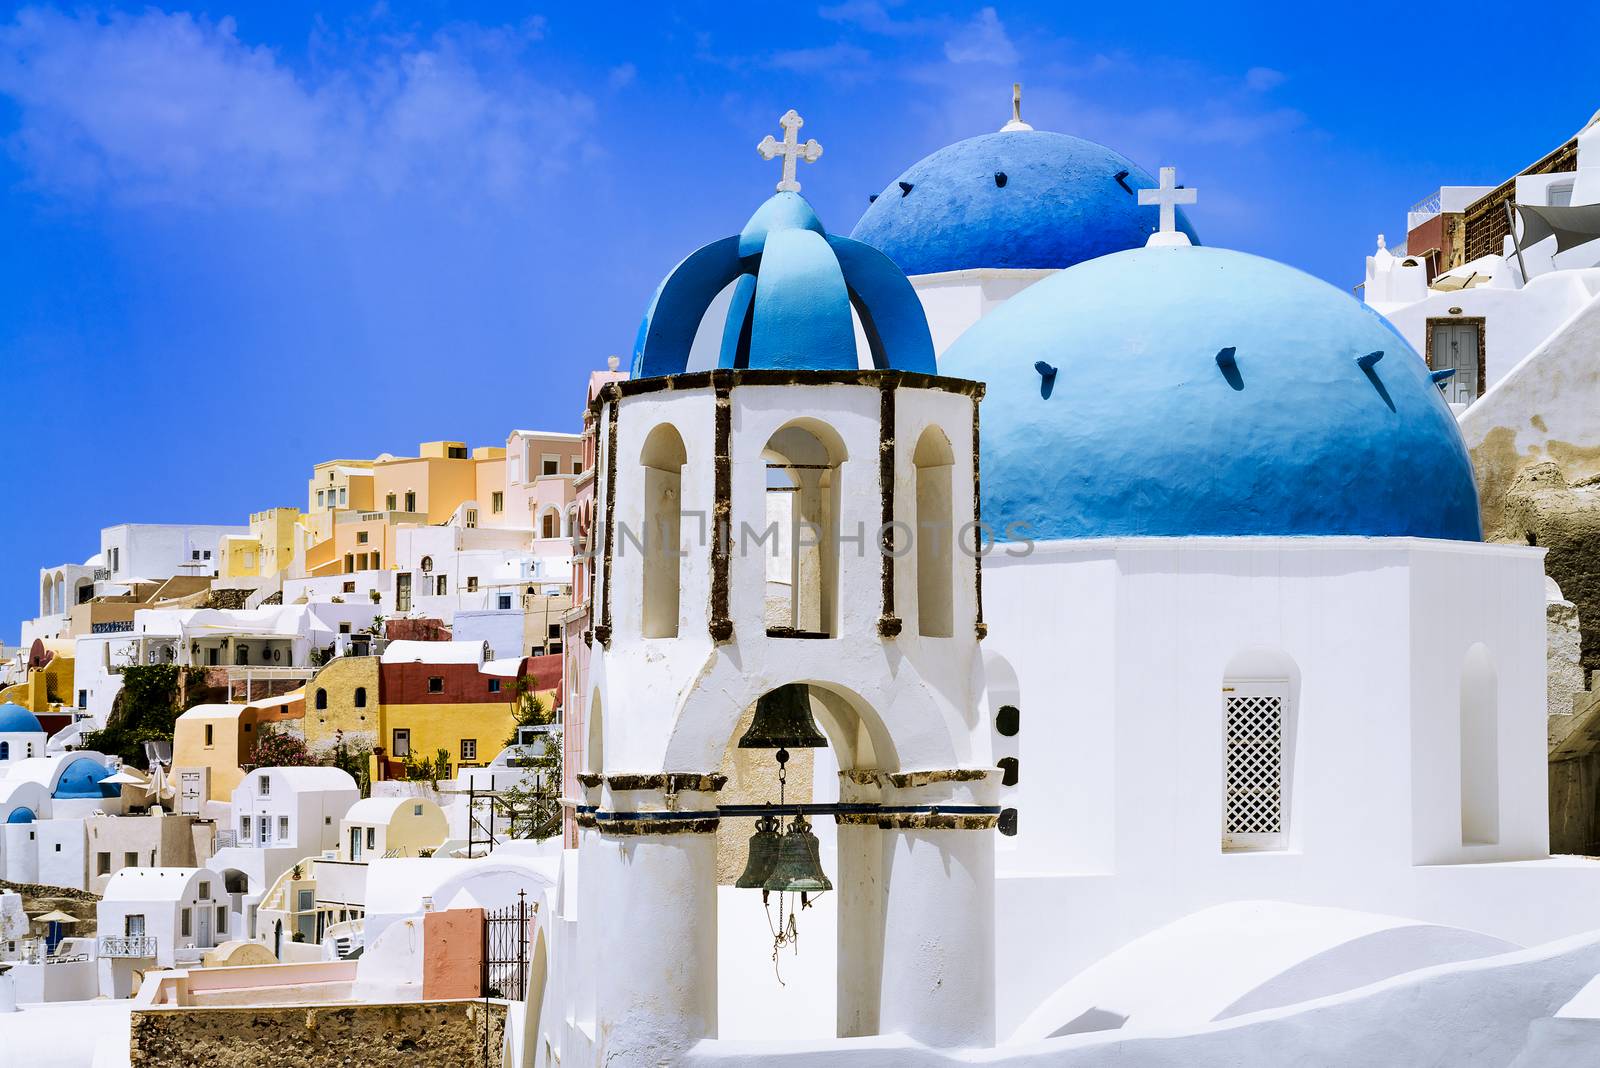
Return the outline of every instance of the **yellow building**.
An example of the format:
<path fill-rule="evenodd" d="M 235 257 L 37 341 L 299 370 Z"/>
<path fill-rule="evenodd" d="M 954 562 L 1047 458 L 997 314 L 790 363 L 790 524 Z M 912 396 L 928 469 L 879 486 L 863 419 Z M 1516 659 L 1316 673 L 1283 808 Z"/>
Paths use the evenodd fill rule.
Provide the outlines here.
<path fill-rule="evenodd" d="M 245 774 L 243 766 L 249 762 L 262 728 L 302 718 L 304 714 L 304 691 L 295 692 L 250 704 L 203 704 L 194 706 L 178 716 L 174 723 L 172 768 L 174 777 L 183 785 L 185 772 L 197 772 L 201 796 L 208 800 L 229 801 Z"/>
<path fill-rule="evenodd" d="M 374 460 L 335 459 L 316 464 L 308 484 L 307 510 L 304 524 L 312 533 L 314 542 L 331 536 L 334 514 L 343 511 L 367 512 L 374 510 Z"/>
<path fill-rule="evenodd" d="M 445 523 L 464 502 L 475 499 L 477 488 L 476 468 L 478 463 L 463 442 L 437 441 L 421 444 L 418 457 L 384 459 L 374 464 L 375 497 L 380 510 L 423 514 L 429 524 Z"/>
<path fill-rule="evenodd" d="M 75 641 L 69 639 L 35 639 L 30 650 L 24 680 L 0 690 L 0 704 L 9 703 L 17 704 L 35 714 L 49 712 L 62 706 L 77 707 L 75 690 Z"/>
<path fill-rule="evenodd" d="M 302 723 L 307 745 L 313 753 L 324 754 L 342 741 L 351 752 L 363 755 L 369 753 L 380 737 L 381 721 L 379 658 L 347 656 L 331 659 L 305 686 L 305 715 Z"/>

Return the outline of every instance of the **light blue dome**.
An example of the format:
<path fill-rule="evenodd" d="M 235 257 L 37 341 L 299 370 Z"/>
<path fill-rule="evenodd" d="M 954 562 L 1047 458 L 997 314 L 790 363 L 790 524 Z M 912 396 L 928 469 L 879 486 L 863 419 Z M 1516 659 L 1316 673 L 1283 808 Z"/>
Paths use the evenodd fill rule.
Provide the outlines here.
<path fill-rule="evenodd" d="M 52 795 L 55 799 L 94 799 L 119 796 L 119 788 L 115 786 L 103 787 L 99 783 L 112 775 L 109 770 L 93 758 L 81 756 L 72 760 L 59 777 Z"/>
<path fill-rule="evenodd" d="M 1282 264 L 1231 250 L 1153 246 L 1095 259 L 1042 280 L 975 325 L 940 358 L 942 373 L 988 384 L 980 415 L 983 521 L 997 531 L 1022 522 L 1007 540 L 1116 536 L 1287 535 L 1409 536 L 1476 541 L 1482 534 L 1471 462 L 1455 420 L 1423 361 L 1385 320 L 1342 291 Z"/>
<path fill-rule="evenodd" d="M 45 729 L 35 715 L 27 709 L 14 703 L 0 704 L 0 734 L 25 733 L 45 733 Z"/>
<path fill-rule="evenodd" d="M 797 370 L 855 370 L 858 364 L 852 309 L 859 315 L 876 367 L 935 373 L 931 337 L 921 305 L 905 275 L 881 251 L 849 238 L 828 235 L 807 201 L 796 192 L 778 192 L 758 209 L 740 234 L 706 245 L 681 262 L 662 282 L 640 326 L 635 344 L 632 373 L 635 378 L 683 373 L 698 329 L 714 299 L 731 283 L 735 287 L 723 327 L 719 367 Z"/>
<path fill-rule="evenodd" d="M 969 138 L 931 154 L 909 168 L 876 197 L 855 228 L 851 237 L 883 250 L 908 276 L 979 268 L 1060 269 L 1106 254 L 1142 246 L 1158 224 L 1158 210 L 1138 205 L 1137 190 L 1156 187 L 1156 182 L 1133 162 L 1105 146 L 1066 134 L 1041 131 L 1010 131 Z M 1181 209 L 1177 210 L 1178 229 L 1197 240 Z"/>

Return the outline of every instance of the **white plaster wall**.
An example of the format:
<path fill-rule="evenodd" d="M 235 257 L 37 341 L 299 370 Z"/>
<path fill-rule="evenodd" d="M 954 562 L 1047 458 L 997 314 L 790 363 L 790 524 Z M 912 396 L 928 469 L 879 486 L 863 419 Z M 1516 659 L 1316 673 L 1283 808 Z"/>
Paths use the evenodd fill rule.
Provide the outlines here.
<path fill-rule="evenodd" d="M 3 838 L 5 847 L 3 855 L 5 880 L 16 883 L 39 883 L 37 823 L 0 825 L 0 834 Z"/>
<path fill-rule="evenodd" d="M 101 552 L 109 568 L 113 548 L 120 550 L 119 566 L 112 575 L 113 580 L 145 579 L 158 580 L 181 574 L 209 575 L 220 566 L 215 551 L 222 536 L 249 536 L 249 526 L 203 525 L 126 524 L 103 529 L 101 533 Z M 201 561 L 192 560 L 192 553 L 197 550 L 202 553 Z M 208 551 L 211 555 L 209 560 L 203 557 Z"/>
<path fill-rule="evenodd" d="M 1425 357 L 1426 321 L 1430 318 L 1453 318 L 1450 308 L 1461 308 L 1460 316 L 1485 318 L 1485 389 L 1492 388 L 1579 311 L 1592 303 L 1600 292 L 1600 270 L 1554 272 L 1535 276 L 1529 284 L 1519 289 L 1484 286 L 1452 292 L 1429 292 L 1425 299 L 1401 306 L 1378 304 L 1372 306 L 1385 316 L 1417 352 Z"/>
<path fill-rule="evenodd" d="M 1013 296 L 1055 271 L 1051 270 L 1013 270 L 985 268 L 915 276 L 910 279 L 924 308 L 932 336 L 935 355 L 940 357 L 957 338 L 980 319 Z"/>
<path fill-rule="evenodd" d="M 512 592 L 514 608 L 510 610 L 455 612 L 451 635 L 455 641 L 486 642 L 491 650 L 490 659 L 520 657 L 529 653 L 523 646 L 525 619 L 519 588 Z"/>
<path fill-rule="evenodd" d="M 1435 919 L 1517 940 L 1514 914 L 1485 899 L 1463 917 L 1436 906 L 1446 899 L 1461 905 L 1479 893 L 1469 878 L 1422 893 L 1416 881 L 1421 860 L 1538 857 L 1545 847 L 1543 764 L 1543 579 L 1536 549 L 1389 539 L 1137 539 L 1043 545 L 1023 560 L 993 554 L 985 563 L 986 655 L 1005 657 L 1017 675 L 1021 711 L 1018 837 L 1001 851 L 998 915 L 1000 1033 L 1006 1034 L 1053 985 L 1138 935 L 1211 903 L 1269 897 Z M 1231 657 L 1251 647 L 1279 648 L 1293 658 L 1301 676 L 1288 849 L 1271 852 L 1222 852 L 1222 676 Z M 1467 644 L 1489 643 L 1501 674 L 1501 840 L 1494 847 L 1461 848 L 1453 737 L 1459 718 L 1459 671 Z M 1581 929 L 1580 909 L 1568 907 L 1569 931 Z"/>
<path fill-rule="evenodd" d="M 83 818 L 56 818 L 38 820 L 33 826 L 38 830 L 38 881 L 47 885 L 67 887 L 82 890 L 88 889 L 88 841 Z"/>

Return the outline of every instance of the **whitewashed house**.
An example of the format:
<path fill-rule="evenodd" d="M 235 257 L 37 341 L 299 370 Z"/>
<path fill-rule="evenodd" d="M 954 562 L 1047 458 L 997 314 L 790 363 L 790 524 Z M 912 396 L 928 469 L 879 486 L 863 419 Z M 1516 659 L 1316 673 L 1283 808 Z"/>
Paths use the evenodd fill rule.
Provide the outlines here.
<path fill-rule="evenodd" d="M 134 972 L 143 972 L 154 966 L 173 967 L 198 961 L 203 951 L 238 935 L 233 929 L 221 875 L 207 868 L 123 868 L 110 879 L 96 911 L 101 995 L 111 997 L 129 996 Z"/>

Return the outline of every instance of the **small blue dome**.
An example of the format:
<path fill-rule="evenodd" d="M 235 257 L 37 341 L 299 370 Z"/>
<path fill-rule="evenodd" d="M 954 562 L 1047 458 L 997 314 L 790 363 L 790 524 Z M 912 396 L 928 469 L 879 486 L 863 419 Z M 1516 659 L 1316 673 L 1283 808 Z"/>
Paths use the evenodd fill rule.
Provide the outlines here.
<path fill-rule="evenodd" d="M 941 358 L 943 374 L 986 381 L 981 441 L 983 519 L 994 531 L 1022 522 L 1007 540 L 1116 536 L 1275 535 L 1409 536 L 1476 541 L 1482 534 L 1471 462 L 1455 420 L 1423 361 L 1385 320 L 1336 288 L 1280 263 L 1227 249 L 1144 247 L 1089 261 L 1040 281 L 973 326 Z"/>
<path fill-rule="evenodd" d="M 5 822 L 9 824 L 26 824 L 35 822 L 35 813 L 30 809 L 20 805 L 18 808 L 14 809 L 9 813 Z"/>
<path fill-rule="evenodd" d="M 25 733 L 45 733 L 45 729 L 34 714 L 27 709 L 14 703 L 0 704 L 0 734 Z"/>
<path fill-rule="evenodd" d="M 114 785 L 104 788 L 99 783 L 110 776 L 111 772 L 97 761 L 87 756 L 81 756 L 72 760 L 59 777 L 52 796 L 57 799 L 95 799 L 118 796 L 120 790 Z"/>
<path fill-rule="evenodd" d="M 807 201 L 796 192 L 782 191 L 765 201 L 739 234 L 704 246 L 679 264 L 661 284 L 638 330 L 631 373 L 636 378 L 683 373 L 693 342 L 711 303 L 732 283 L 732 299 L 725 319 L 718 362 L 719 367 L 800 370 L 852 370 L 859 367 L 852 309 L 859 316 L 875 366 L 935 374 L 931 337 L 921 305 L 905 275 L 881 251 L 848 238 L 828 235 Z"/>
<path fill-rule="evenodd" d="M 1156 182 L 1133 162 L 1105 146 L 1067 134 L 1027 130 L 972 137 L 937 151 L 913 165 L 876 197 L 853 231 L 852 237 L 882 250 L 909 276 L 978 268 L 1055 269 L 1142 245 L 1158 225 L 1158 209 L 1138 205 L 1137 190 L 1156 187 Z M 1181 209 L 1177 211 L 1178 229 L 1198 241 Z"/>

